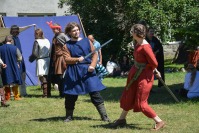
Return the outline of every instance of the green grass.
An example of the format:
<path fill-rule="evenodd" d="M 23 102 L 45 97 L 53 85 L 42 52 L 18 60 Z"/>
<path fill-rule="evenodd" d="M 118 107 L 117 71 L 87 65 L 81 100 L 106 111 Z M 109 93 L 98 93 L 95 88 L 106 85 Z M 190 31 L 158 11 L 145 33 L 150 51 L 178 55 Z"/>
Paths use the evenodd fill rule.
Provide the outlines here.
<path fill-rule="evenodd" d="M 179 69 L 185 66 L 184 65 L 184 64 L 171 63 L 172 61 L 172 59 L 165 59 L 164 65 L 165 63 L 165 69 L 172 68 L 174 68 L 175 70 L 175 68 Z"/>
<path fill-rule="evenodd" d="M 27 90 L 30 96 L 20 101 L 11 101 L 9 102 L 11 106 L 7 108 L 0 108 L 0 133 L 128 133 L 132 132 L 135 133 L 149 133 L 154 123 L 153 121 L 145 116 L 141 113 L 134 113 L 130 111 L 127 117 L 127 122 L 128 124 L 126 128 L 112 129 L 110 128 L 108 123 L 100 121 L 100 117 L 95 107 L 91 104 L 90 100 L 89 95 L 79 96 L 74 114 L 74 118 L 75 120 L 69 123 L 65 123 L 63 122 L 65 114 L 64 103 L 64 99 L 60 99 L 58 96 L 58 91 L 53 90 L 52 92 L 53 98 L 41 98 L 42 93 L 38 85 L 33 87 L 28 87 Z M 166 123 L 166 127 L 159 132 L 166 133 L 198 133 L 199 131 L 198 125 L 199 121 L 199 99 L 190 100 L 183 98 L 176 94 L 174 90 L 181 88 L 184 78 L 185 73 L 166 73 L 166 83 L 175 94 L 181 102 L 180 103 L 176 103 L 166 90 L 165 88 L 158 88 L 156 79 L 154 83 L 153 89 L 156 93 L 151 93 L 149 100 L 149 104 Z M 119 100 L 122 91 L 126 82 L 126 78 L 106 78 L 102 81 L 108 88 L 101 93 L 105 100 L 105 105 L 107 109 L 107 113 L 112 121 L 118 118 L 121 112 L 119 105 Z"/>

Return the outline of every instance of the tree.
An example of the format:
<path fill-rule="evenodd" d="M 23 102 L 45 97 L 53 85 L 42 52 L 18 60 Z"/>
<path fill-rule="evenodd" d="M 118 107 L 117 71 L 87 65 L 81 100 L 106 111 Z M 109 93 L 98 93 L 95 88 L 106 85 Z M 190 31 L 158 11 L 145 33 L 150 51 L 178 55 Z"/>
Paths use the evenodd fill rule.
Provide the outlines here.
<path fill-rule="evenodd" d="M 199 12 L 199 8 L 198 0 L 143 0 L 99 0 L 95 1 L 89 0 L 60 0 L 59 7 L 61 7 L 65 4 L 70 5 L 70 12 L 75 14 L 79 13 L 82 19 L 85 30 L 87 34 L 94 34 L 97 40 L 104 42 L 112 37 L 114 41 L 103 49 L 103 56 L 107 59 L 111 54 L 115 54 L 119 55 L 123 53 L 123 50 L 132 39 L 129 33 L 131 26 L 136 23 L 140 20 L 145 20 L 149 26 L 155 27 L 158 36 L 164 44 L 169 41 L 184 40 L 185 38 L 194 40 L 198 39 L 198 22 L 199 16 L 195 14 Z M 188 30 L 187 27 L 191 27 Z M 198 45 L 197 43 L 193 45 Z"/>

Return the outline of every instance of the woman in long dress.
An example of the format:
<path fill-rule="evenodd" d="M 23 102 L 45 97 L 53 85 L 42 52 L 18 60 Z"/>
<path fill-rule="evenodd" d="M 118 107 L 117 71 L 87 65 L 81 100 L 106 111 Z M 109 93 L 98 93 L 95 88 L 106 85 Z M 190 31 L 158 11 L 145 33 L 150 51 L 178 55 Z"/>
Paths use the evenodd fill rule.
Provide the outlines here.
<path fill-rule="evenodd" d="M 134 64 L 131 69 L 128 75 L 127 84 L 122 94 L 120 101 L 120 106 L 123 110 L 118 120 L 114 121 L 115 122 L 111 124 L 112 127 L 125 126 L 126 124 L 126 117 L 128 113 L 129 110 L 133 110 L 135 112 L 141 112 L 146 116 L 154 120 L 156 124 L 155 125 L 154 130 L 158 130 L 163 127 L 164 127 L 165 123 L 165 122 L 160 119 L 156 113 L 148 104 L 148 100 L 149 94 L 153 84 L 154 79 L 154 75 L 153 73 L 155 69 L 158 65 L 157 61 L 151 47 L 149 43 L 145 40 L 146 30 L 144 26 L 140 24 L 135 24 L 131 29 L 131 34 L 135 40 L 136 42 L 134 53 Z M 160 72 L 157 72 L 156 76 L 160 76 Z M 135 80 L 129 86 L 129 83 L 133 80 L 131 79 Z"/>

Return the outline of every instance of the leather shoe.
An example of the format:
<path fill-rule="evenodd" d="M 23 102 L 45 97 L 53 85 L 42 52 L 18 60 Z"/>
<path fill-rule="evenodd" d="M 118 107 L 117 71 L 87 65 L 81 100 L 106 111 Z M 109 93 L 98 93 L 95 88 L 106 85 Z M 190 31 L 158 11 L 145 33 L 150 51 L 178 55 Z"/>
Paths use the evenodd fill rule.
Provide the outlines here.
<path fill-rule="evenodd" d="M 126 121 L 126 119 L 120 119 L 116 120 L 110 125 L 112 128 L 123 127 L 127 124 Z"/>
<path fill-rule="evenodd" d="M 151 130 L 155 130 L 156 131 L 164 127 L 165 126 L 165 122 L 163 121 L 156 123 L 154 128 Z"/>

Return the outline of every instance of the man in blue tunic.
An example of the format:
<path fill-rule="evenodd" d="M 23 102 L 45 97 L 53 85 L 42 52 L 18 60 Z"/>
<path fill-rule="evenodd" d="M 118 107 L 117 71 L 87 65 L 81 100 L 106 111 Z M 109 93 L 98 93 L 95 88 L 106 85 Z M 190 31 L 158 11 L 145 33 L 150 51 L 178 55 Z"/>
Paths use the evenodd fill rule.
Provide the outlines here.
<path fill-rule="evenodd" d="M 22 60 L 19 65 L 20 65 L 21 76 L 22 78 L 22 84 L 20 86 L 20 96 L 27 96 L 25 81 L 26 77 L 26 69 L 24 60 L 22 57 Z M 12 25 L 11 28 L 10 33 L 13 37 L 14 42 L 13 44 L 19 49 L 21 54 L 22 54 L 22 50 L 20 40 L 18 36 L 19 34 L 19 27 L 16 25 Z"/>
<path fill-rule="evenodd" d="M 88 38 L 81 38 L 80 35 L 80 27 L 77 23 L 73 22 L 72 22 L 67 25 L 65 29 L 65 33 L 72 39 L 66 43 L 66 49 L 67 53 L 64 57 L 65 60 L 67 65 L 67 68 L 65 72 L 64 81 L 65 106 L 66 110 L 66 117 L 65 122 L 70 122 L 73 118 L 73 112 L 75 108 L 75 103 L 78 98 L 78 95 L 82 95 L 87 94 L 89 93 L 92 103 L 94 104 L 98 111 L 103 121 L 110 121 L 107 115 L 106 110 L 104 106 L 104 101 L 101 95 L 100 96 L 100 91 L 105 89 L 105 86 L 104 86 L 96 75 L 95 71 L 95 67 L 97 62 L 97 53 L 95 52 L 88 58 L 84 59 L 84 57 L 95 49 L 93 45 L 89 40 Z"/>
<path fill-rule="evenodd" d="M 20 71 L 19 64 L 22 59 L 21 53 L 17 47 L 12 45 L 12 36 L 7 36 L 5 40 L 5 44 L 0 47 L 0 53 L 2 61 L 8 66 L 2 70 L 2 78 L 3 84 L 5 87 L 5 97 L 7 101 L 8 99 L 9 101 L 11 92 L 10 93 L 10 88 L 12 85 L 12 90 L 14 94 L 14 99 L 16 100 L 20 100 L 18 90 L 18 85 L 22 84 L 21 74 Z"/>

